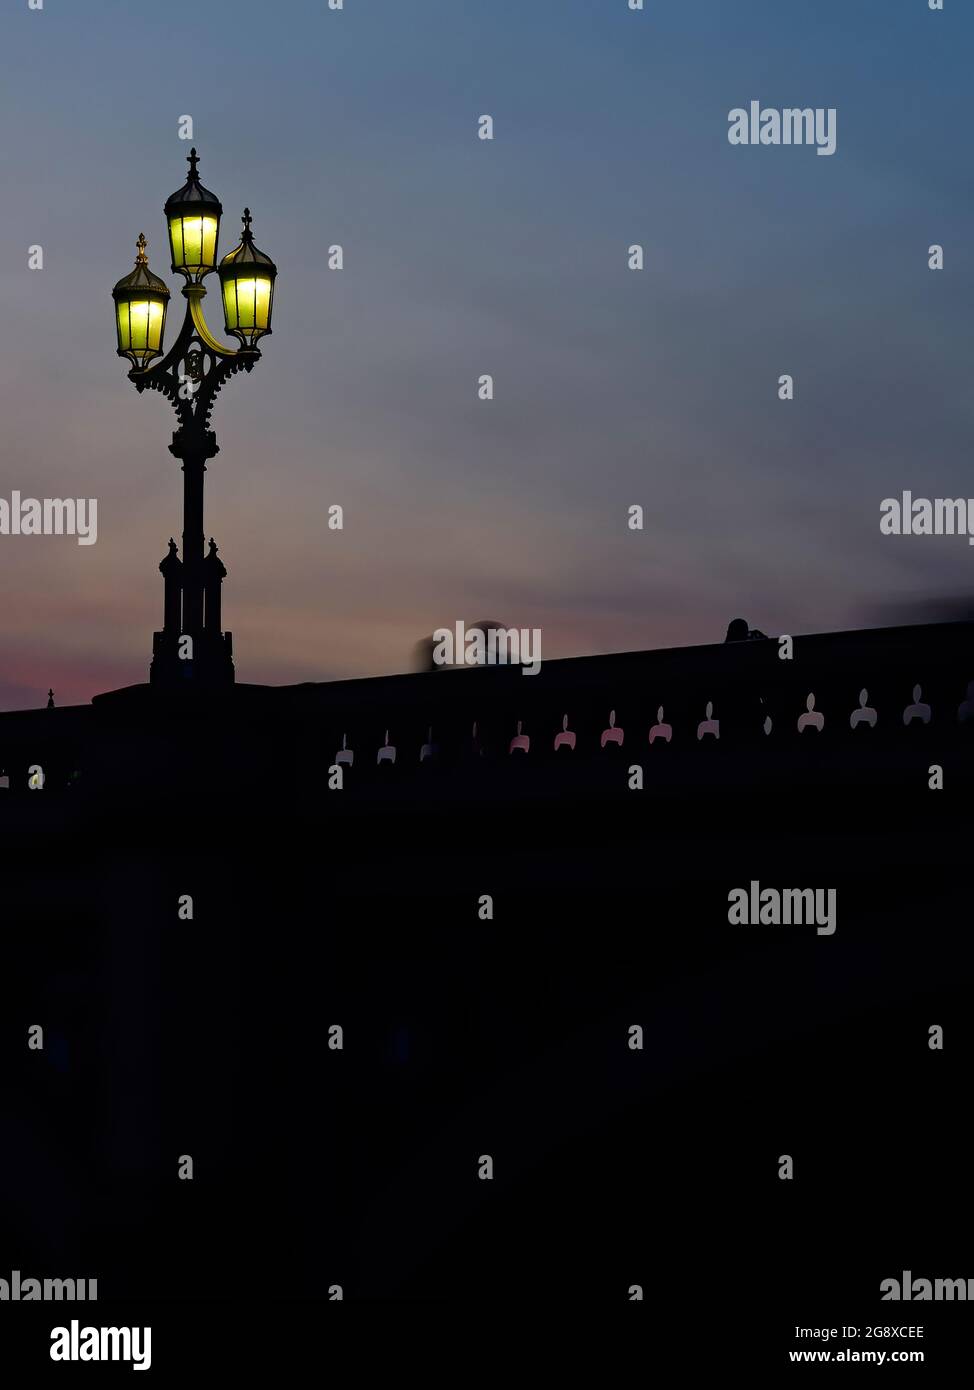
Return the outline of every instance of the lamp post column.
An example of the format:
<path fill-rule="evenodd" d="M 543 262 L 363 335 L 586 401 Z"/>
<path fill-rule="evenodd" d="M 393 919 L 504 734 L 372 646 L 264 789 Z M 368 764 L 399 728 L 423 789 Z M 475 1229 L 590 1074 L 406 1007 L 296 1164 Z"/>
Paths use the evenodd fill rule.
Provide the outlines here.
<path fill-rule="evenodd" d="M 204 578 L 203 562 L 204 542 L 203 507 L 206 460 L 213 457 L 218 451 L 213 432 L 205 431 L 200 438 L 194 438 L 184 427 L 174 433 L 170 452 L 181 460 L 184 479 L 184 513 L 182 538 L 183 580 L 183 613 L 182 632 L 193 637 L 194 649 L 202 639 Z"/>
<path fill-rule="evenodd" d="M 184 476 L 184 527 L 182 536 L 184 567 L 184 630 L 197 638 L 203 624 L 203 592 L 201 567 L 203 555 L 203 498 L 205 463 L 203 457 L 194 453 L 183 458 L 182 469 Z"/>

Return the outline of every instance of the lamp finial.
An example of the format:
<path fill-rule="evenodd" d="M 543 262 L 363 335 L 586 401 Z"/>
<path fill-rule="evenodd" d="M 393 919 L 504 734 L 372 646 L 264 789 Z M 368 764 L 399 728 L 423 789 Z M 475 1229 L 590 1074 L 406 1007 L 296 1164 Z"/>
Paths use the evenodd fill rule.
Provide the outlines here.
<path fill-rule="evenodd" d="M 186 161 L 190 163 L 190 181 L 197 181 L 198 177 L 197 172 L 197 167 L 199 160 L 195 146 L 191 148 L 191 151 Z"/>
<path fill-rule="evenodd" d="M 140 233 L 137 242 L 137 255 L 136 264 L 147 264 L 147 258 L 146 253 L 147 241 L 144 233 Z"/>

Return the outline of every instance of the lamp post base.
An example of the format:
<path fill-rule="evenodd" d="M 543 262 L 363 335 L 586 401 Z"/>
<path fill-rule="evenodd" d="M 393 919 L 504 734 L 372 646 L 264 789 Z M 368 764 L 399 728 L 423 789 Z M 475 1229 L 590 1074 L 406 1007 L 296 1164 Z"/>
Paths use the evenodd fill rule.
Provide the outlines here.
<path fill-rule="evenodd" d="M 153 633 L 153 655 L 149 675 L 150 685 L 161 688 L 188 690 L 223 688 L 234 684 L 235 674 L 232 656 L 232 634 L 203 630 L 193 634 L 184 634 L 162 631 Z"/>

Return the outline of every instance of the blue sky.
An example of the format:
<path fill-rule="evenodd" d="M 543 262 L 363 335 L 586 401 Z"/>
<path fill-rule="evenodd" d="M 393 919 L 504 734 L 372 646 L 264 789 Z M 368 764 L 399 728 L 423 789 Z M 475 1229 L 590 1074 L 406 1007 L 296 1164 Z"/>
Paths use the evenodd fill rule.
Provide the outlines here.
<path fill-rule="evenodd" d="M 53 684 L 62 703 L 145 678 L 153 628 L 161 625 L 162 585 L 156 567 L 181 525 L 181 476 L 167 449 L 173 420 L 160 396 L 137 397 L 114 350 L 110 287 L 131 267 L 137 233 L 148 235 L 150 264 L 174 289 L 168 341 L 182 305 L 168 268 L 162 204 L 186 174 L 179 116 L 192 115 L 203 180 L 225 204 L 221 251 L 235 244 L 240 210 L 250 204 L 256 241 L 280 266 L 274 333 L 255 372 L 230 382 L 213 415 L 221 450 L 208 471 L 206 524 L 230 570 L 223 597 L 240 679 L 274 683 L 406 669 L 415 641 L 437 626 L 489 617 L 542 630 L 545 657 L 715 640 L 738 612 L 769 633 L 867 625 L 879 614 L 969 593 L 974 551 L 960 539 L 881 537 L 879 501 L 906 488 L 926 496 L 971 495 L 970 319 L 974 217 L 967 137 L 973 18 L 959 0 L 932 14 L 923 0 L 650 0 L 641 14 L 621 0 L 349 0 L 335 13 L 321 0 L 135 4 L 120 0 L 46 0 L 43 12 L 6 0 L 0 13 L 0 176 L 3 180 L 0 387 L 4 424 L 0 495 L 98 497 L 99 543 L 81 548 L 68 538 L 0 537 L 0 708 L 36 704 Z M 755 99 L 765 106 L 836 107 L 837 152 L 728 145 L 727 111 Z M 946 271 L 927 270 L 929 244 L 945 245 Z M 645 271 L 626 269 L 626 247 L 645 246 Z M 495 376 L 495 401 L 477 401 L 477 378 Z M 346 269 L 326 269 L 327 246 L 342 243 Z M 795 376 L 796 400 L 778 401 L 777 378 Z M 495 118 L 494 142 L 475 138 L 482 112 Z M 645 507 L 645 531 L 625 527 L 630 504 Z M 345 507 L 345 531 L 326 529 L 331 504 Z M 44 246 L 44 270 L 26 268 L 31 244 Z"/>

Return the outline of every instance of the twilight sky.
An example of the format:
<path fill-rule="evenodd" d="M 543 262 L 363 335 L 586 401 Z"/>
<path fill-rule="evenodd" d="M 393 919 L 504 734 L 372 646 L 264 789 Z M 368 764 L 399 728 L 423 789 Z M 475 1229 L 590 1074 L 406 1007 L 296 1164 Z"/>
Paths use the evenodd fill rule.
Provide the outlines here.
<path fill-rule="evenodd" d="M 275 684 L 408 669 L 417 639 L 460 618 L 542 628 L 544 657 L 719 640 L 738 612 L 769 633 L 870 625 L 898 607 L 970 594 L 974 551 L 963 539 L 881 537 L 879 504 L 886 495 L 971 496 L 974 199 L 969 166 L 972 7 L 954 0 L 933 14 L 924 0 L 653 0 L 638 14 L 623 0 L 349 0 L 335 13 L 321 0 L 46 0 L 42 12 L 5 0 L 0 15 L 1 495 L 97 497 L 99 539 L 0 536 L 0 708 L 86 701 L 99 691 L 144 680 L 164 596 L 157 564 L 181 528 L 181 473 L 167 450 L 175 416 L 159 394 L 136 395 L 115 352 L 111 287 L 133 264 L 137 233 L 146 232 L 150 265 L 172 288 L 167 346 L 184 308 L 169 267 L 162 204 L 187 173 L 179 116 L 192 115 L 202 179 L 224 202 L 221 255 L 237 243 L 240 211 L 250 204 L 256 241 L 279 265 L 274 331 L 253 374 L 231 380 L 213 412 L 221 452 L 208 469 L 206 526 L 228 567 L 223 621 L 233 632 L 238 680 Z M 837 152 L 729 145 L 727 112 L 754 99 L 766 106 L 837 107 Z M 927 269 L 929 244 L 945 245 L 946 271 Z M 778 401 L 777 378 L 794 374 L 796 401 Z M 479 374 L 494 374 L 495 401 L 477 400 Z M 626 249 L 642 243 L 647 269 L 628 271 Z M 332 502 L 345 507 L 345 532 L 326 529 Z M 326 248 L 342 243 L 346 269 L 327 270 Z M 627 530 L 630 504 L 645 507 L 645 531 Z M 223 330 L 218 293 L 209 294 L 210 328 Z M 495 140 L 476 139 L 481 114 L 494 117 Z M 44 269 L 27 269 L 32 244 L 44 247 Z"/>

